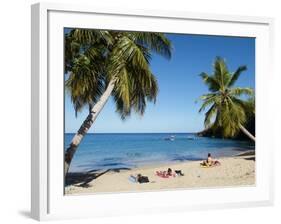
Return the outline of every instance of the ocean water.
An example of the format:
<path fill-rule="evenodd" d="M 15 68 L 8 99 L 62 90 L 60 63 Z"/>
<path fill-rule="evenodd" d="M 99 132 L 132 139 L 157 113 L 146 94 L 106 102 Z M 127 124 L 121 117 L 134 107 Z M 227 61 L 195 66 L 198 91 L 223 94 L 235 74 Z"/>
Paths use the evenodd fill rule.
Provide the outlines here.
<path fill-rule="evenodd" d="M 70 172 L 82 172 L 94 170 L 100 170 L 120 168 L 132 168 L 146 165 L 199 160 L 206 159 L 208 153 L 210 152 L 213 157 L 220 157 L 231 156 L 250 149 L 254 149 L 253 143 L 246 141 L 240 141 L 200 137 L 187 133 L 182 133 L 136 134 L 98 134 L 87 134 L 84 138 L 73 158 L 70 168 Z M 65 149 L 67 148 L 74 134 L 67 134 L 65 136 Z M 176 136 L 175 137 L 174 141 L 164 140 L 172 135 Z"/>

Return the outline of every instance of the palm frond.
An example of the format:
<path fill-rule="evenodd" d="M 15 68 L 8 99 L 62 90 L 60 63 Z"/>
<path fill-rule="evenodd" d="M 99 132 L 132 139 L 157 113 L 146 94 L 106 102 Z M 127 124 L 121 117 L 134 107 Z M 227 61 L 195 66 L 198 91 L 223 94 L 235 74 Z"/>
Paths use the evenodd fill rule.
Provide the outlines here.
<path fill-rule="evenodd" d="M 131 84 L 128 75 L 128 71 L 127 73 L 126 67 L 123 67 L 118 75 L 118 79 L 117 77 L 116 82 L 114 93 L 115 92 L 117 98 L 122 100 L 123 104 L 122 104 L 123 106 L 122 111 L 129 111 L 130 109 L 130 100 Z"/>
<path fill-rule="evenodd" d="M 230 95 L 237 96 L 246 95 L 251 96 L 255 93 L 254 92 L 252 88 L 243 88 L 237 87 L 235 88 L 231 88 L 230 91 Z"/>
<path fill-rule="evenodd" d="M 219 83 L 220 88 L 223 89 L 226 83 L 229 81 L 230 77 L 227 66 L 225 62 L 225 60 L 220 57 L 216 57 L 216 59 L 214 63 L 214 76 L 215 80 Z"/>
<path fill-rule="evenodd" d="M 215 96 L 209 97 L 205 99 L 201 106 L 199 110 L 199 114 L 200 113 L 206 109 L 207 107 L 215 103 L 216 103 L 217 99 L 216 98 L 216 94 Z"/>
<path fill-rule="evenodd" d="M 228 84 L 228 87 L 232 87 L 238 79 L 240 76 L 242 72 L 247 70 L 247 67 L 245 66 L 240 66 L 232 75 L 230 80 Z"/>
<path fill-rule="evenodd" d="M 121 38 L 120 38 L 113 51 L 116 56 L 115 60 L 122 60 L 127 63 L 129 63 L 133 66 L 137 67 L 141 67 L 144 70 L 148 70 L 149 68 L 149 64 L 146 57 L 145 57 L 143 53 L 143 49 L 142 49 L 137 45 L 130 39 L 125 36 Z"/>
<path fill-rule="evenodd" d="M 80 55 L 80 57 L 76 58 L 73 65 L 72 70 L 65 84 L 68 91 L 71 97 L 76 114 L 86 105 L 97 102 L 104 89 L 104 79 L 99 72 L 99 68 L 94 66 L 91 62 L 89 58 L 84 55 Z"/>
<path fill-rule="evenodd" d="M 212 97 L 216 96 L 218 93 L 216 92 L 214 93 L 204 94 L 200 96 L 201 101 L 202 100 L 205 100 Z"/>
<path fill-rule="evenodd" d="M 83 29 L 74 29 L 70 32 L 70 36 L 74 38 L 75 40 L 81 44 L 93 44 L 97 43 L 102 42 L 107 46 L 112 44 L 113 42 L 112 37 L 108 31 L 97 30 Z"/>
<path fill-rule="evenodd" d="M 133 35 L 132 35 L 136 43 L 141 45 L 162 56 L 168 58 L 166 59 L 170 59 L 172 54 L 172 46 L 171 42 L 163 33 L 151 32 L 134 32 Z"/>
<path fill-rule="evenodd" d="M 207 128 L 211 126 L 210 123 L 211 125 L 211 119 L 216 115 L 217 111 L 216 105 L 214 103 L 205 114 L 205 118 L 204 123 L 205 127 Z"/>
<path fill-rule="evenodd" d="M 204 72 L 200 74 L 200 76 L 203 80 L 204 82 L 208 87 L 210 91 L 214 92 L 219 90 L 220 89 L 220 85 L 216 79 L 212 76 L 208 75 L 208 74 Z"/>

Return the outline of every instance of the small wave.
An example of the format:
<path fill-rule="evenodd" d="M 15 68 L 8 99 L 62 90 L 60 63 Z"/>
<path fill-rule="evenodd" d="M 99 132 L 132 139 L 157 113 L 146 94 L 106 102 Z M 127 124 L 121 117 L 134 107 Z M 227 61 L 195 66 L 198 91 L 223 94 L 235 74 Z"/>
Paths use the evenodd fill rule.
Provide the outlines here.
<path fill-rule="evenodd" d="M 127 166 L 128 165 L 123 163 L 117 162 L 113 163 L 115 162 L 111 163 L 108 163 L 100 164 L 100 166 L 109 167 L 123 166 Z"/>
<path fill-rule="evenodd" d="M 255 147 L 253 147 L 248 146 L 248 147 L 239 148 L 235 148 L 231 149 L 234 151 L 238 151 L 242 152 L 247 151 L 253 149 L 255 149 Z"/>
<path fill-rule="evenodd" d="M 196 161 L 204 159 L 202 157 L 190 156 L 191 155 L 187 156 L 177 155 L 179 156 L 173 156 L 175 157 L 170 160 L 173 161 L 179 161 L 181 162 L 186 161 Z"/>
<path fill-rule="evenodd" d="M 106 157 L 108 158 L 103 158 L 103 161 L 119 161 L 123 158 L 119 157 Z"/>

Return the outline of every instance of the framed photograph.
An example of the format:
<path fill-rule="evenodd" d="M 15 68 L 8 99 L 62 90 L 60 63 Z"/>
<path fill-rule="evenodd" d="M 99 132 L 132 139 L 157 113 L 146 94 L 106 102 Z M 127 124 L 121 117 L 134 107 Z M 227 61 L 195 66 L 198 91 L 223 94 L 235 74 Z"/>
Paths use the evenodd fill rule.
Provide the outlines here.
<path fill-rule="evenodd" d="M 146 213 L 185 211 L 189 209 L 201 209 L 271 205 L 273 201 L 273 167 L 271 134 L 268 127 L 271 122 L 269 100 L 272 73 L 273 19 L 253 17 L 176 12 L 112 9 L 97 9 L 96 7 L 39 3 L 32 6 L 32 200 L 32 217 L 39 220 L 67 218 L 110 216 Z"/>

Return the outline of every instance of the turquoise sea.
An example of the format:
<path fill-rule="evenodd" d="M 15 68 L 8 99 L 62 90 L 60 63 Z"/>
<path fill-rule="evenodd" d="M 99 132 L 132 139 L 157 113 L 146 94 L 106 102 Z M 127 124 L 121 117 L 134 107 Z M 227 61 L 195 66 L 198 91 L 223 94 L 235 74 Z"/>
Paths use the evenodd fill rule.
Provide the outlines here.
<path fill-rule="evenodd" d="M 121 168 L 132 168 L 145 165 L 188 161 L 201 160 L 206 158 L 209 151 L 213 157 L 220 157 L 231 156 L 250 149 L 254 149 L 254 144 L 247 141 L 241 141 L 199 137 L 191 133 L 172 133 L 118 134 L 96 134 L 87 134 L 83 140 L 73 158 L 70 169 L 70 172 L 82 172 L 94 170 L 99 170 Z M 66 149 L 74 134 L 65 133 L 65 148 Z M 172 140 L 166 140 L 173 136 Z"/>

